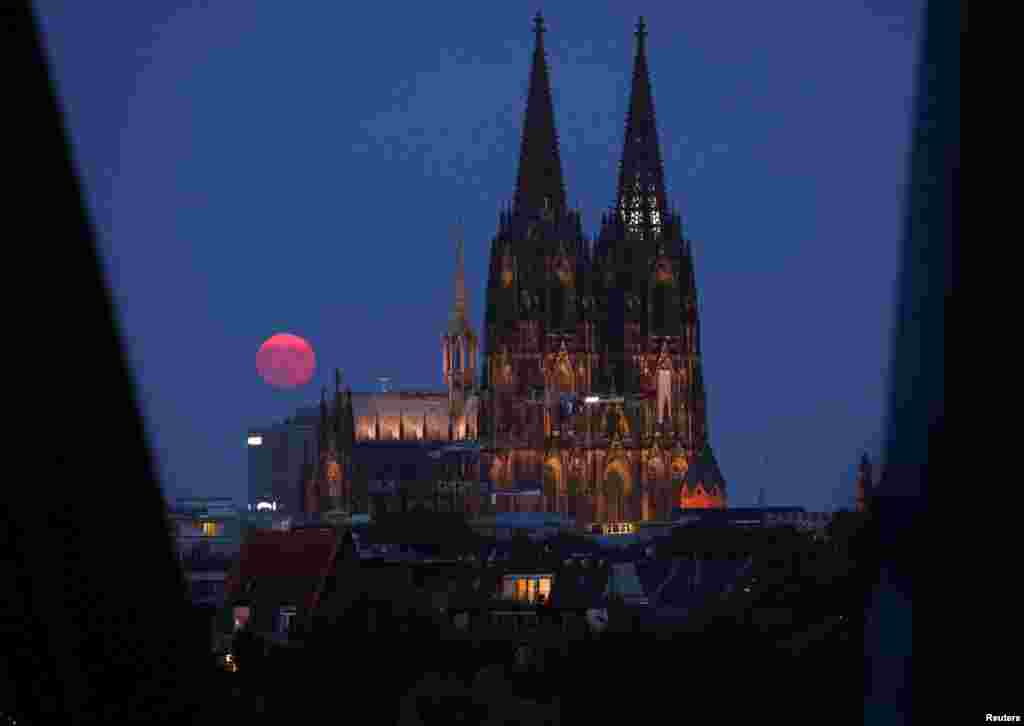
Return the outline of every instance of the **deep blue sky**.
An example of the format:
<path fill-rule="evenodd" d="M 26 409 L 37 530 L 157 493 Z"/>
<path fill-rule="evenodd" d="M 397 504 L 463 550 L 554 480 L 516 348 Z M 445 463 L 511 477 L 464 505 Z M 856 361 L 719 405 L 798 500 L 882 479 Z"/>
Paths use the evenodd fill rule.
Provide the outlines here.
<path fill-rule="evenodd" d="M 489 241 L 497 228 L 498 210 L 512 195 L 537 2 L 326 3 L 51 0 L 38 5 L 168 496 L 189 492 L 243 498 L 246 478 L 245 428 L 288 415 L 298 404 L 314 399 L 336 365 L 357 390 L 386 375 L 401 384 L 440 385 L 439 337 L 452 299 L 453 222 L 463 218 L 473 322 L 480 324 Z M 863 0 L 685 3 L 545 2 L 549 59 L 568 198 L 582 207 L 588 235 L 614 197 L 638 14 L 647 18 L 649 57 L 668 191 L 695 242 L 712 439 L 735 504 L 751 504 L 766 485 L 769 503 L 829 508 L 849 499 L 859 448 L 877 449 L 882 426 L 921 0 Z M 304 336 L 315 346 L 319 367 L 314 384 L 287 394 L 268 388 L 255 373 L 255 352 L 265 338 L 281 330 Z"/>

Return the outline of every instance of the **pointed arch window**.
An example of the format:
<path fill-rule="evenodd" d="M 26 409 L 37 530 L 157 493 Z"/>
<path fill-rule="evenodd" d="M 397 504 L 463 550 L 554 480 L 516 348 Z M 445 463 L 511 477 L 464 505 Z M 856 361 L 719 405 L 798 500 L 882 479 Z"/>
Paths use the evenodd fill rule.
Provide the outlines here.
<path fill-rule="evenodd" d="M 653 289 L 652 312 L 652 318 L 651 323 L 654 334 L 664 334 L 667 323 L 667 315 L 669 291 L 668 286 L 664 284 L 656 284 Z"/>
<path fill-rule="evenodd" d="M 650 216 L 652 228 L 652 232 L 656 235 L 660 234 L 661 228 L 661 218 L 660 211 L 658 208 L 657 198 L 654 194 L 652 189 L 652 193 L 650 197 Z"/>
<path fill-rule="evenodd" d="M 565 288 L 561 285 L 556 285 L 550 290 L 551 304 L 551 323 L 554 328 L 558 329 L 564 326 L 565 302 Z"/>

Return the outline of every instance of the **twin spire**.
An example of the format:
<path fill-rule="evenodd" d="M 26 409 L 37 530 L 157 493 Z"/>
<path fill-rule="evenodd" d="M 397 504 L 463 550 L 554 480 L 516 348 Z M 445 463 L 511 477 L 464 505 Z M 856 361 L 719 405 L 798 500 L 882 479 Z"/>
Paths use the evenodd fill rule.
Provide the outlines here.
<path fill-rule="evenodd" d="M 513 206 L 513 214 L 528 217 L 539 216 L 548 208 L 555 212 L 566 209 L 566 199 L 554 117 L 551 89 L 543 42 L 544 26 L 542 17 L 539 11 L 534 19 L 535 47 L 532 63 L 524 122 L 519 167 Z"/>
<path fill-rule="evenodd" d="M 660 230 L 664 223 L 667 209 L 663 170 L 655 120 L 654 106 L 645 49 L 646 27 L 642 16 L 638 22 L 636 31 L 637 45 L 623 150 L 616 203 L 622 221 L 630 230 Z"/>
<path fill-rule="evenodd" d="M 637 46 L 616 203 L 617 213 L 630 229 L 660 229 L 664 223 L 667 209 L 663 172 L 655 121 L 654 108 L 645 48 L 646 26 L 641 16 L 636 29 Z M 528 217 L 541 216 L 547 208 L 555 212 L 566 209 L 566 198 L 555 123 L 550 81 L 543 42 L 544 26 L 540 12 L 534 18 L 535 43 L 523 130 L 521 152 L 512 213 Z"/>

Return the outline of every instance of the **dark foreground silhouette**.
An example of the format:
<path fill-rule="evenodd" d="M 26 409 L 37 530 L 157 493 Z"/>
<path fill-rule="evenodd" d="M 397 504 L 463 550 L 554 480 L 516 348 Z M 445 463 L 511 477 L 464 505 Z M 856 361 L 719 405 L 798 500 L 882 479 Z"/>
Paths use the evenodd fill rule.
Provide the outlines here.
<path fill-rule="evenodd" d="M 337 626 L 333 639 L 325 636 L 316 655 L 288 664 L 279 653 L 241 674 L 220 673 L 210 657 L 209 620 L 189 605 L 135 392 L 68 141 L 34 18 L 27 4 L 14 2 L 4 11 L 14 44 L 25 52 L 17 74 L 33 94 L 9 114 L 21 127 L 4 138 L 11 149 L 32 151 L 32 174 L 19 164 L 7 165 L 9 185 L 35 204 L 8 204 L 21 249 L 34 258 L 21 268 L 35 274 L 30 306 L 46 318 L 8 336 L 35 352 L 20 381 L 36 383 L 34 391 L 54 390 L 55 401 L 30 406 L 51 416 L 29 434 L 46 447 L 43 457 L 22 456 L 32 474 L 10 481 L 2 520 L 5 627 L 0 711 L 20 724 L 106 723 L 251 723 L 307 714 L 325 720 L 377 723 L 451 722 L 458 713 L 468 723 L 541 723 L 554 713 L 531 705 L 543 702 L 538 681 L 559 692 L 558 715 L 568 723 L 627 718 L 632 723 L 648 714 L 725 723 L 741 720 L 734 713 L 760 714 L 762 722 L 860 721 L 863 668 L 835 642 L 785 657 L 746 629 L 721 626 L 680 640 L 642 643 L 616 635 L 577 645 L 540 676 L 507 660 L 460 653 L 447 639 L 418 627 L 406 634 L 368 639 L 358 628 Z M 878 525 L 886 575 L 869 607 L 873 628 L 898 621 L 914 593 L 905 538 L 932 480 L 927 464 L 943 429 L 943 316 L 959 229 L 959 4 L 929 4 L 914 164 L 896 347 L 887 458 L 891 466 L 879 490 Z M 878 724 L 910 711 L 909 651 L 893 655 L 877 637 L 868 643 L 869 705 Z M 39 361 L 62 361 L 70 370 L 40 381 Z M 498 664 L 469 674 L 466 662 Z M 820 698 L 831 699 L 825 715 L 814 712 Z M 470 699 L 458 684 L 477 683 Z M 523 691 L 538 698 L 529 704 L 515 694 Z M 1003 684 L 988 684 L 997 696 Z"/>

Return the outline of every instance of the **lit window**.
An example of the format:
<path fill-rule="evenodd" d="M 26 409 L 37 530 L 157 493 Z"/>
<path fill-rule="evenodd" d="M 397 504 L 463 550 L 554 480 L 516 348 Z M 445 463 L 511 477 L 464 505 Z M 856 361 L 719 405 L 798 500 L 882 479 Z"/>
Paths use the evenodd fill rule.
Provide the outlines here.
<path fill-rule="evenodd" d="M 246 606 L 235 606 L 233 609 L 233 616 L 235 629 L 243 628 L 250 620 L 252 613 L 250 607 Z"/>
<path fill-rule="evenodd" d="M 221 523 L 210 521 L 202 522 L 202 535 L 209 537 L 219 536 L 222 532 L 223 528 Z"/>
<path fill-rule="evenodd" d="M 280 632 L 284 634 L 288 633 L 292 622 L 296 614 L 296 608 L 292 606 L 289 606 L 280 608 L 279 617 L 279 624 Z"/>
<path fill-rule="evenodd" d="M 538 594 L 544 597 L 545 601 L 549 598 L 551 590 L 551 578 L 545 577 L 538 580 Z"/>
<path fill-rule="evenodd" d="M 248 436 L 247 442 L 249 446 L 262 446 L 263 440 L 261 436 L 256 435 L 254 436 Z"/>

